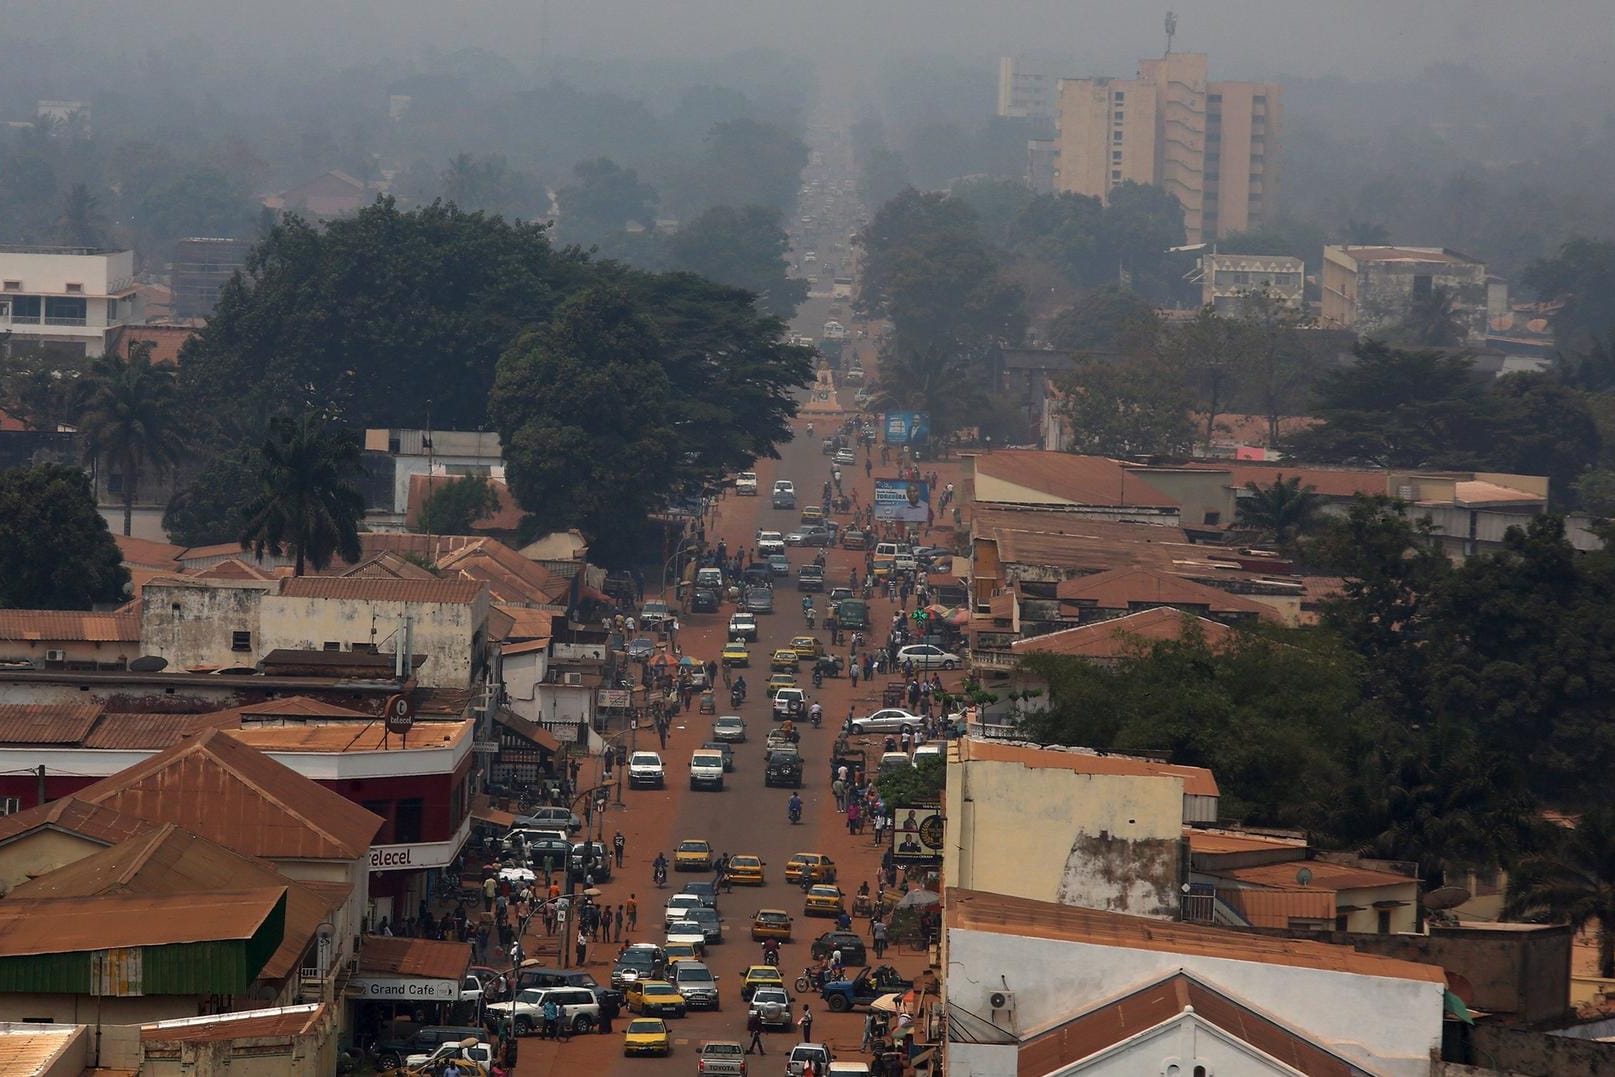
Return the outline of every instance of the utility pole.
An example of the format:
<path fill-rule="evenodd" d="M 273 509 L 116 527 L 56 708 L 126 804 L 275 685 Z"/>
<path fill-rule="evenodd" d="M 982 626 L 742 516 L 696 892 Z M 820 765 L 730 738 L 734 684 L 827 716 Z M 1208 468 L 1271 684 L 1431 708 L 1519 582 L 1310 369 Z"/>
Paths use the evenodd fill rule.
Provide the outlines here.
<path fill-rule="evenodd" d="M 46 804 L 46 768 L 44 764 L 40 764 L 36 769 L 36 806 Z"/>
<path fill-rule="evenodd" d="M 1166 46 L 1165 55 L 1170 55 L 1177 22 L 1177 18 L 1174 12 L 1169 10 L 1166 14 L 1164 22 L 1166 37 Z"/>

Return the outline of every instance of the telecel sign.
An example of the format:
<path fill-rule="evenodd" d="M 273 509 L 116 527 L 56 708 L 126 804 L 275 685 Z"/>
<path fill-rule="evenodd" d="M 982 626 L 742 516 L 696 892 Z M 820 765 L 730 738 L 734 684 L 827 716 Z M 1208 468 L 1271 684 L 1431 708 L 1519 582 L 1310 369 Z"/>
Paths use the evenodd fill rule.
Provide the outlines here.
<path fill-rule="evenodd" d="M 374 872 L 401 871 L 443 867 L 451 863 L 469 836 L 470 820 L 469 815 L 462 823 L 453 839 L 441 842 L 412 843 L 370 846 L 368 870 Z"/>

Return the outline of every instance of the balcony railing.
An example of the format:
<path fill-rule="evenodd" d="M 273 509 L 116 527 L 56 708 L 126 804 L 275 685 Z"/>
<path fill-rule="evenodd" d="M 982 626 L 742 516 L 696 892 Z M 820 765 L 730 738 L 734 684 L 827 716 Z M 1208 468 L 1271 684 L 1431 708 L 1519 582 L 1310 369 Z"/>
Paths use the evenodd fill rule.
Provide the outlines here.
<path fill-rule="evenodd" d="M 1018 659 L 1012 651 L 1005 649 L 991 649 L 978 647 L 971 652 L 971 659 L 974 667 L 983 669 L 1002 670 L 1010 670 L 1018 667 Z"/>
<path fill-rule="evenodd" d="M 88 324 L 86 316 L 77 317 L 43 317 L 43 324 L 50 326 L 75 327 L 84 327 Z"/>

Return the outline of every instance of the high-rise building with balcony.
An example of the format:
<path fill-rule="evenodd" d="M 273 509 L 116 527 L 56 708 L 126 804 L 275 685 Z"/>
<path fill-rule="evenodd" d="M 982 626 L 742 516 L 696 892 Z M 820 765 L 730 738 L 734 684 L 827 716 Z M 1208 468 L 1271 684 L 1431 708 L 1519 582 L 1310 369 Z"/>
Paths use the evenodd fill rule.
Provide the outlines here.
<path fill-rule="evenodd" d="M 102 355 L 113 332 L 122 326 L 142 322 L 141 302 L 135 288 L 133 251 L 109 249 L 0 245 L 0 333 L 10 333 L 13 343 L 46 343 L 81 351 L 88 358 Z"/>
<path fill-rule="evenodd" d="M 1169 53 L 1162 58 L 1141 60 L 1137 79 L 1091 78 L 1059 79 L 1056 114 L 1058 155 L 1055 190 L 1107 198 L 1110 189 L 1126 181 L 1159 185 L 1174 194 L 1183 206 L 1188 243 L 1261 227 L 1269 218 L 1276 188 L 1276 158 L 1282 115 L 1280 86 L 1266 83 L 1207 81 L 1207 56 L 1199 53 Z"/>

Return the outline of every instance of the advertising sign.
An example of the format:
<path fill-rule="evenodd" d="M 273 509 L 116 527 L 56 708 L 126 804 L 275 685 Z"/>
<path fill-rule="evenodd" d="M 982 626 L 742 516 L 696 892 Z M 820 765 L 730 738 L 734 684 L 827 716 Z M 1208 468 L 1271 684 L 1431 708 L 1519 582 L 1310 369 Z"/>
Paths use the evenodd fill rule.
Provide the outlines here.
<path fill-rule="evenodd" d="M 604 709 L 626 709 L 632 705 L 631 692 L 627 689 L 603 689 L 598 692 L 599 706 Z"/>
<path fill-rule="evenodd" d="M 944 818 L 936 806 L 896 807 L 892 817 L 892 855 L 898 863 L 928 862 L 942 858 L 944 849 Z"/>
<path fill-rule="evenodd" d="M 928 439 L 929 423 L 928 413 L 920 412 L 886 412 L 883 417 L 884 439 L 887 444 L 896 445 L 910 445 L 923 443 Z"/>
<path fill-rule="evenodd" d="M 368 1000 L 437 1001 L 456 1001 L 460 998 L 462 983 L 457 980 L 442 979 L 412 978 L 354 977 L 350 982 L 350 992 Z"/>
<path fill-rule="evenodd" d="M 874 511 L 876 520 L 895 521 L 928 525 L 932 519 L 929 484 L 923 480 L 876 479 L 874 483 Z"/>

